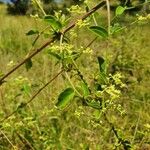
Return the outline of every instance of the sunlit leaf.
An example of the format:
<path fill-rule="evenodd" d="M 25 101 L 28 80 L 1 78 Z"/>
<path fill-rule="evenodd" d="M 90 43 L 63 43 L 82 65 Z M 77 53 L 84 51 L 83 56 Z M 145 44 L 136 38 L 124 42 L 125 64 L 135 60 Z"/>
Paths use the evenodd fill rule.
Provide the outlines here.
<path fill-rule="evenodd" d="M 28 95 L 30 95 L 30 90 L 31 90 L 29 85 L 28 84 L 24 84 L 21 90 L 23 91 Z"/>
<path fill-rule="evenodd" d="M 116 9 L 115 14 L 116 16 L 121 15 L 123 14 L 126 9 L 126 7 L 118 6 Z"/>
<path fill-rule="evenodd" d="M 115 24 L 112 26 L 111 25 L 110 31 L 111 29 L 111 34 L 115 34 L 123 30 L 125 28 L 123 27 L 122 27 L 117 23 Z"/>
<path fill-rule="evenodd" d="M 57 107 L 62 109 L 66 107 L 71 101 L 74 97 L 75 93 L 73 89 L 72 88 L 68 88 L 66 89 L 61 93 L 60 94 L 58 98 L 58 102 L 56 104 Z"/>
<path fill-rule="evenodd" d="M 54 30 L 58 30 L 62 28 L 62 24 L 53 16 L 51 15 L 47 15 L 47 17 L 46 15 L 44 19 L 48 24 L 49 22 L 49 24 Z"/>
<path fill-rule="evenodd" d="M 94 32 L 94 33 L 100 37 L 107 38 L 108 37 L 108 33 L 106 29 L 102 27 L 98 26 L 93 26 L 89 27 L 90 30 Z"/>
<path fill-rule="evenodd" d="M 85 97 L 89 95 L 90 93 L 89 89 L 87 85 L 85 83 L 81 82 L 80 85 L 80 89 L 82 93 L 81 94 Z"/>
<path fill-rule="evenodd" d="M 101 118 L 100 117 L 101 111 L 97 109 L 95 109 L 94 113 L 93 111 L 93 116 L 97 119 Z"/>

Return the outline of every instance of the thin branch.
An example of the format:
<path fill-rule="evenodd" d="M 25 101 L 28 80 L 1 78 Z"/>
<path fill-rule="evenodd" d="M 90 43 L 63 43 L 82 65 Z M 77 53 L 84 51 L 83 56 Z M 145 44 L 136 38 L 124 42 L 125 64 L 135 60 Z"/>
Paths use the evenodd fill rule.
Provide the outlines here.
<path fill-rule="evenodd" d="M 85 48 L 85 49 L 89 47 L 96 41 L 98 37 L 95 37 Z"/>
<path fill-rule="evenodd" d="M 45 17 L 46 15 L 46 14 L 44 10 L 41 5 L 39 0 L 33 0 L 34 3 L 35 1 L 35 3 L 39 8 L 43 14 Z"/>
<path fill-rule="evenodd" d="M 84 20 L 89 16 L 102 7 L 107 3 L 104 1 L 101 2 L 90 10 L 90 11 L 83 15 L 81 18 L 77 19 L 78 20 Z M 76 24 L 76 22 L 73 23 L 67 28 L 63 31 L 60 33 L 64 34 L 74 27 Z"/>
<path fill-rule="evenodd" d="M 17 149 L 10 140 L 3 131 L 0 131 L 1 133 L 6 139 L 13 148 L 14 150 L 18 150 Z"/>
<path fill-rule="evenodd" d="M 124 139 L 119 135 L 117 130 L 112 122 L 110 122 L 105 113 L 104 115 L 105 119 L 109 125 L 110 125 L 111 129 L 118 140 L 118 143 L 121 143 L 122 147 L 123 145 L 124 150 L 129 150 L 130 149 L 130 142 L 131 141 L 127 141 Z M 128 144 L 127 142 L 128 142 L 129 142 Z"/>
<path fill-rule="evenodd" d="M 24 64 L 30 59 L 40 52 L 50 44 L 54 42 L 55 40 L 56 42 L 56 38 L 54 36 L 53 38 L 44 43 L 41 47 L 37 49 L 30 54 L 23 60 L 17 65 L 13 68 L 0 79 L 0 85 L 2 85 L 5 79 L 19 68 Z M 85 14 L 81 17 L 81 20 L 84 20 L 85 19 L 99 9 L 99 8 L 103 7 L 106 3 L 107 2 L 103 1 L 101 2 L 90 10 L 90 11 Z M 64 34 L 74 27 L 76 24 L 76 22 L 73 23 L 68 27 L 61 32 L 61 34 Z"/>
<path fill-rule="evenodd" d="M 45 31 L 50 27 L 52 26 L 48 26 L 46 27 L 41 31 L 40 31 L 32 43 L 32 47 L 31 50 L 39 38 L 41 34 L 42 35 L 44 32 Z"/>
<path fill-rule="evenodd" d="M 107 13 L 108 25 L 108 32 L 110 35 L 110 27 L 111 23 L 110 10 L 110 4 L 109 0 L 106 0 L 107 9 Z"/>
<path fill-rule="evenodd" d="M 13 68 L 11 69 L 13 70 L 11 70 L 3 76 L 0 80 L 0 85 L 3 83 L 5 78 L 6 78 L 20 67 L 24 64 L 27 62 L 25 61 L 27 61 L 33 57 L 40 52 L 50 44 L 54 42 L 55 40 L 55 38 L 51 39 L 45 43 L 39 48 L 34 51 L 26 57 L 26 58 Z"/>
<path fill-rule="evenodd" d="M 44 89 L 52 82 L 61 74 L 63 74 L 61 73 L 65 70 L 62 70 L 60 71 L 51 79 L 42 87 L 30 98 L 30 100 L 23 104 L 24 105 L 20 108 L 24 108 L 25 107 L 34 100 L 36 96 L 40 93 L 42 93 L 40 92 L 44 90 L 42 89 Z M 15 114 L 18 110 L 18 108 L 10 114 L 8 115 L 2 120 L 0 122 L 3 122 Z"/>
<path fill-rule="evenodd" d="M 22 135 L 16 132 L 17 135 L 20 140 L 25 146 L 25 147 L 30 149 L 31 150 L 36 150 L 34 148 L 28 140 Z"/>

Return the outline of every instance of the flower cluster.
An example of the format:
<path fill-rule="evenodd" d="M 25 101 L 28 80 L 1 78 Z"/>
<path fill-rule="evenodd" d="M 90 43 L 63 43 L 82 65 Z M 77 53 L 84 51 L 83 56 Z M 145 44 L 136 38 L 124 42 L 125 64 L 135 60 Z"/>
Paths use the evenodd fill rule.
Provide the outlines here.
<path fill-rule="evenodd" d="M 141 21 L 143 21 L 150 20 L 150 14 L 146 15 L 148 16 L 138 16 L 138 20 Z"/>

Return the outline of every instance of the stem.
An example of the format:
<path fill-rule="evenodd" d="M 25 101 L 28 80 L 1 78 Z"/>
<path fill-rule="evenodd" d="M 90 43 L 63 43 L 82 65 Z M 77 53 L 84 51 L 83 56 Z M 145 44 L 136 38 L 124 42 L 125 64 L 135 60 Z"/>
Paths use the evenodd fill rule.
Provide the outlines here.
<path fill-rule="evenodd" d="M 110 5 L 109 0 L 106 0 L 107 9 L 107 13 L 108 23 L 108 33 L 110 36 L 110 31 L 111 21 L 110 17 L 111 19 L 110 14 Z"/>
<path fill-rule="evenodd" d="M 48 26 L 44 28 L 37 36 L 32 43 L 32 47 L 33 47 L 39 38 L 42 33 L 50 27 L 51 26 Z M 31 47 L 31 49 L 32 49 L 32 48 Z"/>
<path fill-rule="evenodd" d="M 6 78 L 20 67 L 24 64 L 27 62 L 25 61 L 27 61 L 33 57 L 40 52 L 50 44 L 55 41 L 55 38 L 52 39 L 44 43 L 42 46 L 31 53 L 22 61 L 13 68 L 11 69 L 13 70 L 11 70 L 3 76 L 0 80 L 0 85 L 3 83 L 5 78 Z"/>
<path fill-rule="evenodd" d="M 18 150 L 17 149 L 10 140 L 3 131 L 0 131 L 2 135 L 3 135 L 13 148 L 14 150 Z"/>
<path fill-rule="evenodd" d="M 35 150 L 29 141 L 22 135 L 16 132 L 17 135 L 23 144 L 32 150 Z"/>
<path fill-rule="evenodd" d="M 45 17 L 46 15 L 46 14 L 39 1 L 40 0 L 33 0 L 33 2 L 35 2 L 43 14 Z"/>
<path fill-rule="evenodd" d="M 136 125 L 134 133 L 133 138 L 131 142 L 132 145 L 134 141 L 137 133 L 140 120 L 140 114 L 139 114 Z"/>
<path fill-rule="evenodd" d="M 98 24 L 94 15 L 95 14 L 92 15 L 93 19 L 95 25 L 98 26 Z"/>
<path fill-rule="evenodd" d="M 105 118 L 105 119 L 109 125 L 110 125 L 111 129 L 118 140 L 118 143 L 121 143 L 124 148 L 124 150 L 129 150 L 130 149 L 125 141 L 125 139 L 123 139 L 123 138 L 119 136 L 118 132 L 113 123 L 110 122 L 106 115 L 107 114 L 104 114 Z M 130 144 L 130 143 L 131 142 L 127 143 Z"/>
<path fill-rule="evenodd" d="M 74 90 L 78 95 L 78 96 L 83 97 L 77 90 L 74 86 L 67 72 L 65 72 L 67 78 L 70 84 Z"/>

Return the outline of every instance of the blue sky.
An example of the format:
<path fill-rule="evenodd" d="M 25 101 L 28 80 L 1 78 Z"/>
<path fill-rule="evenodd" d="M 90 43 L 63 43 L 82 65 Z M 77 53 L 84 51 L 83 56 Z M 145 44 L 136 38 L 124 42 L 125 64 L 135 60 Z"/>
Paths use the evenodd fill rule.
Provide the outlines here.
<path fill-rule="evenodd" d="M 9 0 L 0 0 L 2 2 L 6 2 L 6 3 L 11 1 Z"/>
<path fill-rule="evenodd" d="M 0 0 L 2 2 L 6 2 L 6 3 L 11 1 L 9 0 Z M 54 0 L 57 2 L 61 2 L 61 0 Z"/>

